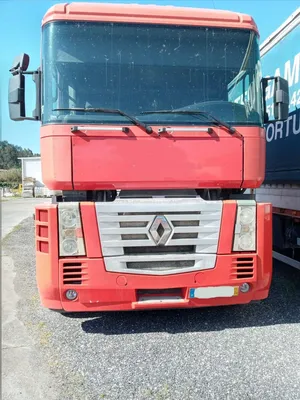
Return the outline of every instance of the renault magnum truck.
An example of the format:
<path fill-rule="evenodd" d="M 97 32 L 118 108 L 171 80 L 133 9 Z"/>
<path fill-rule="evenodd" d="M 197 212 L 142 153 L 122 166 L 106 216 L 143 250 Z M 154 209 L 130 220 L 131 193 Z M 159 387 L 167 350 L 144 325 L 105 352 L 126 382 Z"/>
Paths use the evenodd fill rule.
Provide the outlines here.
<path fill-rule="evenodd" d="M 259 203 L 245 190 L 258 188 L 265 179 L 265 160 L 266 144 L 264 122 L 269 121 L 264 97 L 269 81 L 274 83 L 274 120 L 279 121 L 287 119 L 289 102 L 287 81 L 281 77 L 269 77 L 262 80 L 258 28 L 250 16 L 226 11 L 146 5 L 73 3 L 55 5 L 45 14 L 42 24 L 41 66 L 35 70 L 28 70 L 29 56 L 24 53 L 13 62 L 9 87 L 10 119 L 17 121 L 32 119 L 41 122 L 40 141 L 43 181 L 50 190 L 59 191 L 51 204 L 37 205 L 35 215 L 36 268 L 38 287 L 42 303 L 45 307 L 64 313 L 69 312 L 201 307 L 250 303 L 268 297 L 272 273 L 272 210 L 270 202 Z M 25 111 L 25 75 L 32 75 L 36 89 L 36 107 L 31 117 Z"/>

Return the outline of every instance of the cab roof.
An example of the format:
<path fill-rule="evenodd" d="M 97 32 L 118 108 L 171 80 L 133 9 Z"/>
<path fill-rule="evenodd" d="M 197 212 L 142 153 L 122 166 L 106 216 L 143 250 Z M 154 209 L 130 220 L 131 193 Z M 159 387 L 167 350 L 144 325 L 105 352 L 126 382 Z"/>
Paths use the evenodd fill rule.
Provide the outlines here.
<path fill-rule="evenodd" d="M 66 3 L 52 6 L 47 12 L 43 18 L 42 25 L 52 21 L 71 21 L 112 22 L 135 23 L 144 23 L 178 25 L 199 26 L 231 28 L 248 29 L 258 32 L 257 27 L 252 17 L 248 15 L 229 11 L 195 8 L 188 8 L 169 6 L 148 5 L 126 4 L 92 3 Z"/>

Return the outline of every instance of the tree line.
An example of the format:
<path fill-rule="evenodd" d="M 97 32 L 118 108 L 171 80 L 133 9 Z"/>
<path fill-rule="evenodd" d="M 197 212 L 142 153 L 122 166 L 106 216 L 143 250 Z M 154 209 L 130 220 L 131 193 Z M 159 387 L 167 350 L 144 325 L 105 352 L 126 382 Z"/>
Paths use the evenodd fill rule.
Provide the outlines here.
<path fill-rule="evenodd" d="M 7 141 L 0 141 L 0 169 L 4 170 L 15 169 L 21 168 L 21 161 L 17 158 L 22 157 L 28 157 L 39 156 L 41 155 L 37 153 L 33 153 L 32 150 L 8 143 Z"/>

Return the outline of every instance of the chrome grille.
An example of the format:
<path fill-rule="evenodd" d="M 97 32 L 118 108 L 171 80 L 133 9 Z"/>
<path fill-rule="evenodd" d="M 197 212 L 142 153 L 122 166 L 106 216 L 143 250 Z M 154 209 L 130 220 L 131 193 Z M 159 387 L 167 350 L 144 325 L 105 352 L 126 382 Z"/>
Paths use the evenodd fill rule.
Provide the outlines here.
<path fill-rule="evenodd" d="M 121 199 L 108 203 L 96 203 L 97 218 L 106 270 L 133 273 L 156 274 L 169 274 L 204 269 L 209 269 L 214 267 L 219 236 L 222 207 L 222 201 L 207 202 L 199 198 L 185 198 L 181 199 L 158 198 L 150 199 Z"/>

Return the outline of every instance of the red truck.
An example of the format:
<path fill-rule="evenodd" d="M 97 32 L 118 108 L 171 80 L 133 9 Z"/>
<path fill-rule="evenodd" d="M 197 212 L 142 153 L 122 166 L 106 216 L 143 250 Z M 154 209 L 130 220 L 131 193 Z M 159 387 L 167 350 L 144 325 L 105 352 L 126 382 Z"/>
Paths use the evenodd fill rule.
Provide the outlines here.
<path fill-rule="evenodd" d="M 55 5 L 45 15 L 42 24 L 41 68 L 28 72 L 29 57 L 26 53 L 16 58 L 10 71 L 9 98 L 10 119 L 17 121 L 29 119 L 41 121 L 41 152 L 43 181 L 49 189 L 59 191 L 51 204 L 36 206 L 35 227 L 37 280 L 42 304 L 49 309 L 65 312 L 182 308 L 239 304 L 264 299 L 268 296 L 272 274 L 272 211 L 270 203 L 257 203 L 252 194 L 245 194 L 245 190 L 259 188 L 265 177 L 265 136 L 264 125 L 268 120 L 264 96 L 269 79 L 274 81 L 274 114 L 276 120 L 285 120 L 288 114 L 288 84 L 280 77 L 261 78 L 259 36 L 256 24 L 250 16 L 224 11 L 147 5 L 73 3 Z M 25 114 L 25 74 L 32 74 L 36 87 L 36 107 L 31 118 Z"/>

